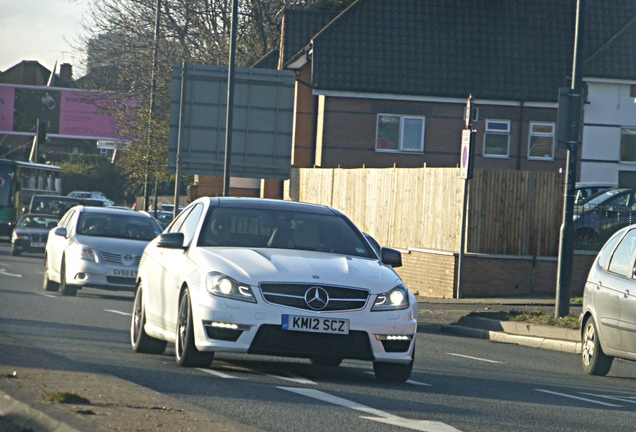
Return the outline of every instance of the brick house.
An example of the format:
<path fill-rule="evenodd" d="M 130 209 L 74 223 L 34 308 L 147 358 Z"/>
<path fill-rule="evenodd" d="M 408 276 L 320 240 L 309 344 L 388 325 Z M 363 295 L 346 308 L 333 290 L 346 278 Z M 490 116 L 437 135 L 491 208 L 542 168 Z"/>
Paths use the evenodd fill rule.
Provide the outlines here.
<path fill-rule="evenodd" d="M 291 69 L 297 72 L 294 136 L 292 146 L 292 165 L 296 167 L 350 168 L 415 167 L 458 167 L 467 96 L 472 95 L 477 109 L 473 124 L 476 131 L 474 168 L 490 169 L 561 172 L 565 168 L 567 152 L 556 144 L 556 128 L 559 87 L 569 87 L 571 81 L 577 1 L 573 0 L 550 0 L 502 2 L 490 0 L 358 0 L 340 14 L 286 10 L 282 18 L 280 49 L 268 55 L 254 66 Z M 583 77 L 589 89 L 586 107 L 583 148 L 579 155 L 579 180 L 586 181 L 600 180 L 617 183 L 636 171 L 636 57 L 632 52 L 636 36 L 636 2 L 625 0 L 606 2 L 587 0 Z M 471 296 L 555 293 L 556 257 L 478 256 L 467 257 L 465 271 L 473 275 Z M 431 287 L 422 294 L 441 297 L 454 295 L 457 251 L 409 251 L 400 274 L 414 286 Z M 588 254 L 575 257 L 572 294 L 579 294 L 593 256 Z"/>
<path fill-rule="evenodd" d="M 280 49 L 264 58 L 254 66 L 292 69 L 297 72 L 295 119 L 292 165 L 296 167 L 416 167 L 420 166 L 453 167 L 458 165 L 466 99 L 472 94 L 477 110 L 474 126 L 476 130 L 475 167 L 529 171 L 559 171 L 565 168 L 566 151 L 558 147 L 555 139 L 558 89 L 569 84 L 572 69 L 576 0 L 553 0 L 498 2 L 490 0 L 447 0 L 442 2 L 426 0 L 358 0 L 341 13 L 286 10 L 282 18 Z M 606 107 L 616 100 L 616 93 L 636 92 L 636 57 L 632 54 L 636 33 L 636 3 L 628 0 L 613 1 L 610 5 L 599 0 L 587 0 L 584 78 L 591 88 L 588 100 L 589 107 Z M 581 180 L 597 180 L 599 162 L 616 164 L 622 136 L 613 133 L 612 141 L 586 140 L 583 151 L 583 172 L 588 177 Z M 623 102 L 622 127 L 625 133 L 636 137 L 636 107 Z M 606 155 L 599 161 L 598 152 Z M 603 178 L 615 182 L 618 178 Z"/>

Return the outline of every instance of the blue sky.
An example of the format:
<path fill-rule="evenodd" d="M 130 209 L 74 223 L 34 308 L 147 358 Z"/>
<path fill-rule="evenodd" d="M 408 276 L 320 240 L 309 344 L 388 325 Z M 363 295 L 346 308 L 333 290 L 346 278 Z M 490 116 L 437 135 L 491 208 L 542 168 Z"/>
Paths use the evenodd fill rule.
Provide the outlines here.
<path fill-rule="evenodd" d="M 82 59 L 81 53 L 75 52 L 69 42 L 75 42 L 82 30 L 81 25 L 82 14 L 88 9 L 88 3 L 84 0 L 0 0 L 0 71 L 4 71 L 23 60 L 35 60 L 51 70 L 55 63 L 72 63 L 74 72 L 74 78 L 78 78 L 78 73 Z"/>

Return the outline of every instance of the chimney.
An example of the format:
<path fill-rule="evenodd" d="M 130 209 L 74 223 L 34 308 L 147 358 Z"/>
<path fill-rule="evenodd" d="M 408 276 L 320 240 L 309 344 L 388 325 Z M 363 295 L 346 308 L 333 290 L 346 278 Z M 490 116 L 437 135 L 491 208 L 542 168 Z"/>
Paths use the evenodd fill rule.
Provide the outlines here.
<path fill-rule="evenodd" d="M 60 67 L 60 73 L 59 75 L 61 80 L 68 82 L 72 82 L 72 65 L 69 63 L 62 63 Z"/>

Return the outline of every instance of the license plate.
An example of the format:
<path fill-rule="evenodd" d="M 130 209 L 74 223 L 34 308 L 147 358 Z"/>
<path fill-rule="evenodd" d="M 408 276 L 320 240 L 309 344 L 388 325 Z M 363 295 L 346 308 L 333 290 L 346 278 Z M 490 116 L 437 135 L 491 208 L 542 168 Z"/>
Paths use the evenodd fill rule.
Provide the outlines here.
<path fill-rule="evenodd" d="M 45 247 L 44 243 L 40 242 L 31 242 L 30 245 L 31 247 L 36 248 L 43 248 Z"/>
<path fill-rule="evenodd" d="M 136 278 L 137 274 L 137 270 L 119 269 L 109 269 L 107 273 L 111 276 L 120 277 L 132 278 Z"/>
<path fill-rule="evenodd" d="M 315 317 L 288 315 L 282 315 L 282 329 L 285 330 L 322 333 L 339 334 L 347 335 L 349 332 L 349 319 L 339 319 L 320 317 Z"/>

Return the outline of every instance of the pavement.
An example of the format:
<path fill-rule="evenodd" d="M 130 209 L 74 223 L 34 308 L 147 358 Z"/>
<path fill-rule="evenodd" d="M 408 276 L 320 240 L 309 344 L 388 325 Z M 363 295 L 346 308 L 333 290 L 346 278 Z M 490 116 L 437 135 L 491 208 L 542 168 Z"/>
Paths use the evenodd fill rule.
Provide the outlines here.
<path fill-rule="evenodd" d="M 62 371 L 47 369 L 27 369 L 14 365 L 0 364 L 0 432 L 82 432 L 179 430 L 195 431 L 250 432 L 256 429 L 143 387 L 114 377 L 77 372 Z M 422 332 L 438 331 L 468 337 L 488 339 L 496 342 L 509 343 L 579 354 L 581 347 L 579 331 L 566 329 L 487 319 L 471 316 L 472 312 L 522 311 L 543 310 L 548 313 L 554 313 L 555 299 L 543 297 L 466 299 L 431 299 L 418 296 L 419 321 L 418 330 Z M 89 403 L 59 403 L 47 402 L 44 398 L 54 390 L 80 393 Z M 570 308 L 570 315 L 579 316 L 582 306 L 573 304 Z"/>

